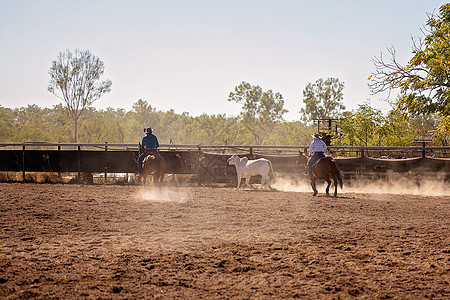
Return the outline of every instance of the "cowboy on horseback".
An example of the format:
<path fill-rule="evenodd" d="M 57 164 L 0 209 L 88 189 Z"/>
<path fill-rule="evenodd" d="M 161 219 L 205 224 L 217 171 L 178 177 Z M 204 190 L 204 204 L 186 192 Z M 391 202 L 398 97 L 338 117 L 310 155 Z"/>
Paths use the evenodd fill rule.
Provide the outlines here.
<path fill-rule="evenodd" d="M 139 156 L 137 160 L 138 170 L 138 176 L 142 176 L 142 163 L 144 159 L 148 154 L 159 155 L 159 153 L 157 149 L 159 147 L 159 143 L 157 137 L 152 133 L 153 129 L 149 126 L 143 130 L 147 133 L 146 134 L 142 139 L 141 148 L 141 152 L 142 152 Z"/>
<path fill-rule="evenodd" d="M 309 147 L 309 153 L 310 157 L 307 163 L 308 176 L 313 176 L 312 169 L 312 167 L 320 158 L 325 157 L 324 153 L 327 149 L 326 143 L 322 141 L 322 137 L 318 132 L 311 136 L 314 138 Z"/>

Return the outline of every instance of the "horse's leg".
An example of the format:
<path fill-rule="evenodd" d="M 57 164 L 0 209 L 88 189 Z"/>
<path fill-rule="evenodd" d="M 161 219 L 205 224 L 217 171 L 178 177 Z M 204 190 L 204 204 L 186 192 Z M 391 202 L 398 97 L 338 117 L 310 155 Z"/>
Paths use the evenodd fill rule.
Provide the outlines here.
<path fill-rule="evenodd" d="M 163 183 L 165 174 L 165 170 L 161 170 L 160 168 L 160 172 L 159 176 L 160 174 L 159 179 L 160 183 Z"/>
<path fill-rule="evenodd" d="M 329 172 L 330 170 L 324 166 L 321 165 L 320 171 L 321 177 L 327 182 L 326 191 L 326 195 L 329 196 L 329 190 L 331 183 L 330 177 L 329 176 Z"/>
<path fill-rule="evenodd" d="M 161 184 L 163 183 L 166 169 L 166 164 L 164 159 L 160 154 L 159 167 L 159 181 Z"/>
<path fill-rule="evenodd" d="M 335 187 L 334 194 L 334 195 L 332 196 L 337 197 L 337 187 L 338 183 L 337 181 L 336 174 L 332 173 L 333 180 L 334 186 Z"/>
<path fill-rule="evenodd" d="M 331 183 L 331 181 L 328 175 L 327 175 L 325 176 L 324 177 L 324 178 L 327 183 L 326 191 L 326 195 L 329 196 L 329 190 Z"/>
<path fill-rule="evenodd" d="M 318 192 L 316 188 L 316 185 L 314 176 L 312 176 L 310 180 L 313 191 L 313 196 L 316 196 Z"/>

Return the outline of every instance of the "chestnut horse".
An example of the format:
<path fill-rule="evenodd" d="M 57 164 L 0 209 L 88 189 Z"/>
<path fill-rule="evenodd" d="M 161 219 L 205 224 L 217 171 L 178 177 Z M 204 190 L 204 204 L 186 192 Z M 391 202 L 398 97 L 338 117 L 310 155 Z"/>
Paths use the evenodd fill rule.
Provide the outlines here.
<path fill-rule="evenodd" d="M 166 164 L 165 160 L 161 154 L 157 153 L 149 153 L 144 159 L 142 163 L 142 168 L 143 174 L 142 172 L 143 183 L 145 186 L 147 176 L 153 175 L 153 181 L 156 186 L 163 183 L 164 177 L 166 169 Z M 139 143 L 139 156 L 143 152 L 141 148 L 141 144 Z"/>
<path fill-rule="evenodd" d="M 335 186 L 334 197 L 338 196 L 337 195 L 337 183 L 339 183 L 341 190 L 343 185 L 342 180 L 343 176 L 335 160 L 332 157 L 326 156 L 319 159 L 312 167 L 312 175 L 310 178 L 311 185 L 313 190 L 313 196 L 316 196 L 318 192 L 316 188 L 316 179 L 323 179 L 327 182 L 326 193 L 329 197 L 329 190 L 331 183 L 330 176 L 333 180 L 334 186 Z M 299 154 L 296 163 L 299 166 L 303 165 L 306 167 L 309 157 L 303 153 L 299 149 Z"/>

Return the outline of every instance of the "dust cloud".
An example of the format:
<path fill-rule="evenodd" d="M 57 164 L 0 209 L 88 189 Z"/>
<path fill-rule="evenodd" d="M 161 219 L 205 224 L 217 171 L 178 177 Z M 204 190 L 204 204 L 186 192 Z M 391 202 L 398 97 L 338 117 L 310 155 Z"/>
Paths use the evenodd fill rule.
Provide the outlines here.
<path fill-rule="evenodd" d="M 151 201 L 164 202 L 181 203 L 185 203 L 192 199 L 192 198 L 189 192 L 185 190 L 181 190 L 174 187 L 164 187 L 156 188 L 152 187 L 150 188 L 142 188 L 137 197 L 141 200 Z"/>
<path fill-rule="evenodd" d="M 445 174 L 438 174 L 433 178 L 408 178 L 393 174 L 391 176 L 374 180 L 358 179 L 350 181 L 346 180 L 343 181 L 343 189 L 338 188 L 338 194 L 347 193 L 361 193 L 384 194 L 405 194 L 429 196 L 450 196 L 450 182 L 445 180 Z M 308 179 L 306 178 L 300 181 L 289 178 L 277 178 L 271 186 L 277 190 L 291 192 L 313 192 Z M 322 180 L 317 180 L 316 182 L 319 193 L 325 193 L 326 183 Z M 330 188 L 330 194 L 334 192 L 333 182 Z"/>

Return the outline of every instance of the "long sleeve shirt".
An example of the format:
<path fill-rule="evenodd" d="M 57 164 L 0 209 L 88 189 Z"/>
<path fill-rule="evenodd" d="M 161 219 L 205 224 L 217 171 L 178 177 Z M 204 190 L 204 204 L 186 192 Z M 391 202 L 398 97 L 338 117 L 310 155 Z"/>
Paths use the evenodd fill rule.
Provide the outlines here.
<path fill-rule="evenodd" d="M 309 154 L 312 155 L 316 152 L 325 152 L 327 149 L 327 147 L 325 143 L 321 140 L 316 138 L 311 143 L 309 147 Z"/>
<path fill-rule="evenodd" d="M 148 134 L 144 136 L 142 140 L 141 146 L 144 151 L 148 149 L 155 148 L 159 147 L 159 143 L 157 138 L 155 135 L 151 134 Z"/>

